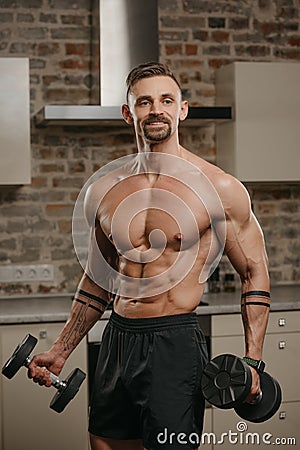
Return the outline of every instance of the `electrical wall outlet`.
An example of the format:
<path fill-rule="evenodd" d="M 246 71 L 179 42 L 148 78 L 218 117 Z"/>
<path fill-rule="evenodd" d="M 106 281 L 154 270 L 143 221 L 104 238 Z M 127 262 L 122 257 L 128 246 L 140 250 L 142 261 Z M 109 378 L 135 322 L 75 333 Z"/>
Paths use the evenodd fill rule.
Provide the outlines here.
<path fill-rule="evenodd" d="M 41 281 L 53 281 L 54 277 L 54 266 L 50 264 L 41 264 L 39 265 L 20 265 L 4 266 L 0 267 L 0 282 L 8 282 Z"/>
<path fill-rule="evenodd" d="M 26 281 L 27 275 L 27 268 L 28 267 L 19 265 L 17 266 L 12 266 L 12 280 L 8 280 L 11 281 L 19 282 Z"/>
<path fill-rule="evenodd" d="M 38 272 L 37 267 L 39 267 L 34 265 L 24 266 L 24 277 L 26 281 L 33 281 L 38 280 Z"/>
<path fill-rule="evenodd" d="M 37 266 L 38 268 L 38 280 L 41 281 L 53 281 L 54 277 L 54 266 L 49 264 L 45 264 Z"/>

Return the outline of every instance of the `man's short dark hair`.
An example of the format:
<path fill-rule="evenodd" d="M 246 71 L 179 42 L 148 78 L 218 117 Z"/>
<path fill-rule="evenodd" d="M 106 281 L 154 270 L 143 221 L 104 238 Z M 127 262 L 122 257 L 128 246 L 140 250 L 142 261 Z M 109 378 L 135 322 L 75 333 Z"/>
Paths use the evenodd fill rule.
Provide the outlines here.
<path fill-rule="evenodd" d="M 178 86 L 181 92 L 181 87 L 178 81 L 173 73 L 167 65 L 161 63 L 155 62 L 148 62 L 139 65 L 131 70 L 126 79 L 127 91 L 126 97 L 128 102 L 129 92 L 136 82 L 144 78 L 147 78 L 155 76 L 168 76 L 174 80 Z"/>

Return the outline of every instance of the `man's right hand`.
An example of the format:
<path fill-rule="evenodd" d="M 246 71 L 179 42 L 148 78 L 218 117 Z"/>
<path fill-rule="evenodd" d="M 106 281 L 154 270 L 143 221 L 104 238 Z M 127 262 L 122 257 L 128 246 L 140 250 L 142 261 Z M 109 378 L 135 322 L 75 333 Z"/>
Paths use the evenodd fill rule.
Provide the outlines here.
<path fill-rule="evenodd" d="M 252 379 L 252 383 L 250 391 L 245 401 L 247 403 L 255 403 L 260 396 L 261 391 L 260 384 L 260 379 L 259 375 L 256 370 L 252 367 L 249 366 L 249 367 L 251 371 Z"/>
<path fill-rule="evenodd" d="M 28 377 L 32 379 L 35 382 L 42 386 L 50 387 L 52 383 L 50 376 L 50 372 L 58 376 L 60 373 L 65 363 L 65 359 L 57 354 L 50 350 L 47 352 L 35 355 L 32 360 L 28 368 Z"/>

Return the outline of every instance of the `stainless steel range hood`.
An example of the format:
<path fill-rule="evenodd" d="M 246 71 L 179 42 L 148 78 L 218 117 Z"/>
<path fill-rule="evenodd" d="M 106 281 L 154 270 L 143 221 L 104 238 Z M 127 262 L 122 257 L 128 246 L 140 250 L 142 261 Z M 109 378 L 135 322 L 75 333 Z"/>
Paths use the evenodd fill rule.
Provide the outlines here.
<path fill-rule="evenodd" d="M 97 125 L 104 126 L 125 125 L 121 113 L 121 106 L 125 101 L 125 95 L 126 89 L 125 82 L 128 72 L 135 66 L 143 62 L 159 60 L 158 23 L 158 9 L 157 0 L 92 0 L 93 9 L 92 62 L 93 88 L 91 92 L 91 105 L 47 105 L 38 112 L 35 118 L 37 126 L 54 125 Z M 195 124 L 196 119 L 203 121 L 217 119 L 225 120 L 231 118 L 231 107 L 213 107 L 199 108 L 191 107 L 188 118 L 182 124 Z"/>

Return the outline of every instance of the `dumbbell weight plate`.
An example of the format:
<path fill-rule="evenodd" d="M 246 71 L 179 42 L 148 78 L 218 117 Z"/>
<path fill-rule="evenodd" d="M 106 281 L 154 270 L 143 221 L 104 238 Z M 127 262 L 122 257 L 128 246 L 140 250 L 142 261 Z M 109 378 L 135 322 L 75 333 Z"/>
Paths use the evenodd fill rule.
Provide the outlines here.
<path fill-rule="evenodd" d="M 280 407 L 282 397 L 281 390 L 279 383 L 272 377 L 268 373 L 264 372 L 260 375 L 260 382 L 262 393 L 262 398 L 257 404 L 243 403 L 234 408 L 236 412 L 242 419 L 252 422 L 256 423 L 260 423 L 265 421 L 272 417 Z"/>
<path fill-rule="evenodd" d="M 25 363 L 26 359 L 31 353 L 33 349 L 37 344 L 37 340 L 33 335 L 27 334 L 21 343 L 17 347 L 10 358 L 5 364 L 2 369 L 2 374 L 8 378 L 11 379 Z"/>
<path fill-rule="evenodd" d="M 207 401 L 217 407 L 223 409 L 228 409 L 233 407 L 245 400 L 251 387 L 252 381 L 251 371 L 248 365 L 238 357 L 230 354 L 224 354 L 213 358 L 204 369 L 201 382 L 201 386 L 203 394 Z"/>
<path fill-rule="evenodd" d="M 59 413 L 62 412 L 67 405 L 74 397 L 78 391 L 82 383 L 86 377 L 86 374 L 78 368 L 75 368 L 69 375 L 64 382 L 66 386 L 57 392 L 51 401 L 50 408 Z"/>

